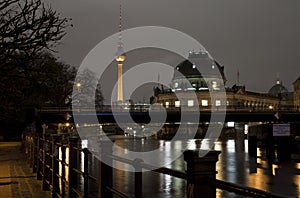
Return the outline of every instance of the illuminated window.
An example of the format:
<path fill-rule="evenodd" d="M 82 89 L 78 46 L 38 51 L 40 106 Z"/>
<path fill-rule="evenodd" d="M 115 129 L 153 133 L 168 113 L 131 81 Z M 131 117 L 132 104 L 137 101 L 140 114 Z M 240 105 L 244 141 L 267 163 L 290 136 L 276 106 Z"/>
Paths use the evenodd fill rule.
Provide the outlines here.
<path fill-rule="evenodd" d="M 215 103 L 216 106 L 221 106 L 221 101 L 220 100 L 216 100 Z"/>
<path fill-rule="evenodd" d="M 217 86 L 217 82 L 216 81 L 212 81 L 212 87 L 213 89 L 217 89 L 218 87 Z"/>
<path fill-rule="evenodd" d="M 169 102 L 168 101 L 166 102 L 165 103 L 166 108 L 169 108 Z"/>
<path fill-rule="evenodd" d="M 244 134 L 248 134 L 248 125 L 246 123 L 244 126 Z"/>
<path fill-rule="evenodd" d="M 195 88 L 191 87 L 189 88 L 186 89 L 188 90 L 197 90 Z"/>
<path fill-rule="evenodd" d="M 180 107 L 180 101 L 175 101 L 175 107 Z"/>
<path fill-rule="evenodd" d="M 202 106 L 208 106 L 208 100 L 202 100 L 201 102 Z"/>
<path fill-rule="evenodd" d="M 226 104 L 228 107 L 230 103 L 229 102 L 228 100 L 226 103 Z"/>
<path fill-rule="evenodd" d="M 178 83 L 176 81 L 174 84 L 175 89 L 176 88 L 178 87 Z"/>
<path fill-rule="evenodd" d="M 232 122 L 228 122 L 227 125 L 229 127 L 234 127 L 235 125 L 235 123 L 231 121 Z"/>
<path fill-rule="evenodd" d="M 188 107 L 190 107 L 194 106 L 194 100 L 188 100 L 188 104 L 187 102 Z"/>

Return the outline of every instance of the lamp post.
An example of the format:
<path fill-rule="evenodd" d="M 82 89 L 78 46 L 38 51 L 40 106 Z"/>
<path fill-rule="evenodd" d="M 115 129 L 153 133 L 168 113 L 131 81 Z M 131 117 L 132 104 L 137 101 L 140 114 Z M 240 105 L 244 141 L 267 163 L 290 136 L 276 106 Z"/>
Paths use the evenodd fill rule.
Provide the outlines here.
<path fill-rule="evenodd" d="M 80 82 L 78 82 L 77 81 L 76 86 L 79 94 L 80 90 L 81 86 L 82 86 Z"/>
<path fill-rule="evenodd" d="M 79 82 L 76 83 L 77 91 L 77 99 L 76 103 L 77 103 L 78 112 L 80 112 L 80 99 L 79 101 L 81 90 L 82 84 Z"/>

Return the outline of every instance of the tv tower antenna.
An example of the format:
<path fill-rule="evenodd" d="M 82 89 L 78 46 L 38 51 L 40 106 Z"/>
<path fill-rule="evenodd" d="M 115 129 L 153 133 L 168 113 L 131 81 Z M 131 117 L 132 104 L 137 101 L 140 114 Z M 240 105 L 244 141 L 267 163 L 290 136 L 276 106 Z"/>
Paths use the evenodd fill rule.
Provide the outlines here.
<path fill-rule="evenodd" d="M 122 75 L 122 71 L 123 63 L 126 59 L 126 56 L 124 52 L 122 38 L 122 4 L 120 3 L 119 21 L 119 28 L 118 43 L 116 55 L 116 58 L 115 58 L 118 63 L 118 87 L 117 100 L 121 102 L 123 101 L 123 88 Z"/>

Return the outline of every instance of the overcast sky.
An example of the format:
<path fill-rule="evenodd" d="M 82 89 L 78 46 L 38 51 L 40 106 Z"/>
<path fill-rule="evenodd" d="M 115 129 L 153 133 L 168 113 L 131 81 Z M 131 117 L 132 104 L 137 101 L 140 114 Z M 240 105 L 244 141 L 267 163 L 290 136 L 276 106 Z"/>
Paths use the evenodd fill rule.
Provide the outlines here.
<path fill-rule="evenodd" d="M 188 34 L 198 40 L 218 62 L 225 66 L 225 73 L 228 79 L 227 86 L 231 86 L 236 82 L 238 69 L 240 74 L 240 83 L 246 85 L 246 89 L 250 91 L 267 92 L 271 86 L 275 84 L 277 74 L 289 91 L 293 90 L 292 84 L 300 75 L 300 0 L 177 0 L 46 0 L 65 17 L 71 17 L 74 27 L 67 29 L 67 35 L 58 48 L 58 56 L 65 62 L 78 67 L 89 51 L 102 40 L 118 31 L 119 5 L 121 1 L 123 5 L 123 28 L 126 29 L 141 26 L 163 26 L 173 28 Z"/>

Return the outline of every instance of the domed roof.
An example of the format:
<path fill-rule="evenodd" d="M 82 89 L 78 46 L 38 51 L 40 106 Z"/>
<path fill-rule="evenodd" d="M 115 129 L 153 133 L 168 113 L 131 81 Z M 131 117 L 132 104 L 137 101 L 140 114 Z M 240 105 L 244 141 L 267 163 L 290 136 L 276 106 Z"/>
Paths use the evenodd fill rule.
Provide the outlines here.
<path fill-rule="evenodd" d="M 184 61 L 177 65 L 176 68 L 176 70 L 179 72 L 175 72 L 174 75 L 175 79 L 177 77 L 181 77 L 182 75 L 186 77 L 202 77 L 202 76 L 198 69 L 196 69 L 196 66 L 188 60 L 184 60 Z"/>
<path fill-rule="evenodd" d="M 201 78 L 203 77 L 220 76 L 220 74 L 225 81 L 224 68 L 223 66 L 222 66 L 214 60 L 210 58 L 208 52 L 204 51 L 199 51 L 201 52 L 190 52 L 189 55 L 188 60 L 185 60 L 176 66 L 176 72 L 174 72 L 174 79 L 178 78 L 182 78 L 182 75 L 188 78 L 189 77 L 194 77 Z"/>
<path fill-rule="evenodd" d="M 275 85 L 274 86 L 270 88 L 269 93 L 270 95 L 278 97 L 279 96 L 283 96 L 289 93 L 288 92 L 288 91 L 286 87 L 282 85 L 282 83 L 278 80 L 277 80 Z"/>

